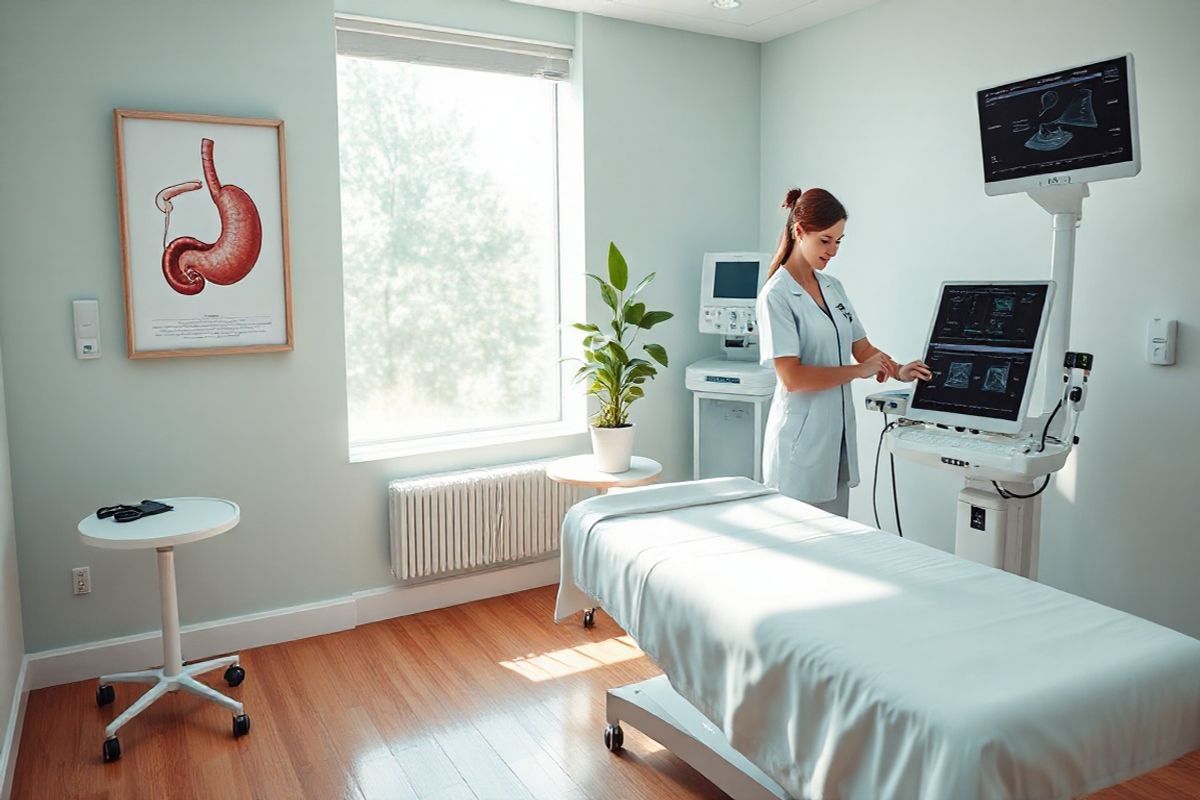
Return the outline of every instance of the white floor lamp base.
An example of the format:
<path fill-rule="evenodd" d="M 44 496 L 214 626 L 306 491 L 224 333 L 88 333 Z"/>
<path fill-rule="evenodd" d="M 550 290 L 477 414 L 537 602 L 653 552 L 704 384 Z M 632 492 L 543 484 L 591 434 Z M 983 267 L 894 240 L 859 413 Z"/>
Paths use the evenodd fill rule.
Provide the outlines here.
<path fill-rule="evenodd" d="M 102 687 L 116 683 L 149 683 L 154 685 L 134 703 L 105 728 L 106 740 L 114 737 L 119 729 L 147 708 L 166 693 L 183 690 L 216 703 L 230 710 L 237 716 L 243 715 L 243 704 L 195 680 L 194 676 L 237 664 L 239 658 L 237 654 L 183 666 L 180 672 L 169 676 L 164 668 L 104 675 L 98 679 Z"/>
<path fill-rule="evenodd" d="M 157 547 L 160 585 L 164 666 L 160 668 L 100 676 L 97 697 L 98 705 L 106 705 L 116 699 L 112 683 L 148 683 L 154 685 L 106 727 L 102 754 L 106 763 L 120 758 L 120 744 L 116 734 L 118 730 L 168 692 L 186 691 L 223 706 L 233 712 L 233 735 L 238 738 L 250 731 L 250 721 L 243 709 L 243 704 L 195 680 L 195 676 L 223 667 L 233 667 L 239 660 L 237 653 L 185 666 L 181 658 L 181 642 L 173 552 L 173 546 Z M 227 672 L 226 681 L 237 686 L 244 678 L 244 671 L 239 666 L 233 676 Z"/>

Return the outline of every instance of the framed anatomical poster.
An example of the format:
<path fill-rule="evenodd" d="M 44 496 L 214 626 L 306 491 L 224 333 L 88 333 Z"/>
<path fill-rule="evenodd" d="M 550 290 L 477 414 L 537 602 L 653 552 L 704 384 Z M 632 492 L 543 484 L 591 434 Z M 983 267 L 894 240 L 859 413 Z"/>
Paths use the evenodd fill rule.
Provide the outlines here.
<path fill-rule="evenodd" d="M 191 356 L 289 350 L 293 349 L 284 134 L 283 121 L 115 109 L 114 114 L 117 177 L 126 309 L 127 349 L 130 358 Z"/>

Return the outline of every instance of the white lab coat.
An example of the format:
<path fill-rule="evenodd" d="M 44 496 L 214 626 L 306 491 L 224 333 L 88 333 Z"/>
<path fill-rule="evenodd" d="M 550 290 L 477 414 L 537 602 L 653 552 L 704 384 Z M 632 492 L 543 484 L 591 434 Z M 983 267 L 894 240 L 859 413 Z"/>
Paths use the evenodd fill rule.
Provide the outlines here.
<path fill-rule="evenodd" d="M 838 487 L 838 474 L 843 440 L 846 444 L 850 487 L 859 483 L 853 396 L 848 384 L 817 392 L 789 391 L 778 380 L 766 424 L 763 454 L 763 482 L 788 496 L 808 503 L 823 503 L 836 499 Z M 821 272 L 815 273 L 830 313 L 826 313 L 783 267 L 767 280 L 757 300 L 761 363 L 772 366 L 776 357 L 797 356 L 802 364 L 813 366 L 841 366 L 855 364 L 851 344 L 866 336 L 865 330 L 838 280 Z"/>

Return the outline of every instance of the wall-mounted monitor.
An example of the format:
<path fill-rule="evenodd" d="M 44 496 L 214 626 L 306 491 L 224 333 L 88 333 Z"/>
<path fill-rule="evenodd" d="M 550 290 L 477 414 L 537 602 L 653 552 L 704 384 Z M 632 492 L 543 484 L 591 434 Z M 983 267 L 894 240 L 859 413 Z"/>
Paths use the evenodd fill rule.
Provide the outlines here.
<path fill-rule="evenodd" d="M 925 361 L 933 374 L 931 381 L 914 383 L 906 418 L 999 433 L 1014 434 L 1020 432 L 1028 408 L 1056 285 L 1050 281 L 974 283 L 944 282 L 925 349 Z"/>
<path fill-rule="evenodd" d="M 1023 192 L 1043 186 L 1084 183 L 1136 175 L 1141 170 L 1132 56 L 1128 54 L 979 90 L 977 96 L 985 191 L 989 195 Z"/>

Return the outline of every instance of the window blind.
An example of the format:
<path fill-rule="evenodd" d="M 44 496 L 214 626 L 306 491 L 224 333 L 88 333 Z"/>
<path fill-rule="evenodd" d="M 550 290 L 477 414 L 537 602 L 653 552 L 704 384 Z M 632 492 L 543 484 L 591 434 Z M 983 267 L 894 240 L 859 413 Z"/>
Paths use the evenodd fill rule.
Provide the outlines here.
<path fill-rule="evenodd" d="M 568 80 L 573 50 L 569 46 L 438 28 L 396 23 L 377 19 L 340 14 L 335 16 L 338 54 L 358 57 L 409 62 L 563 80 Z"/>

